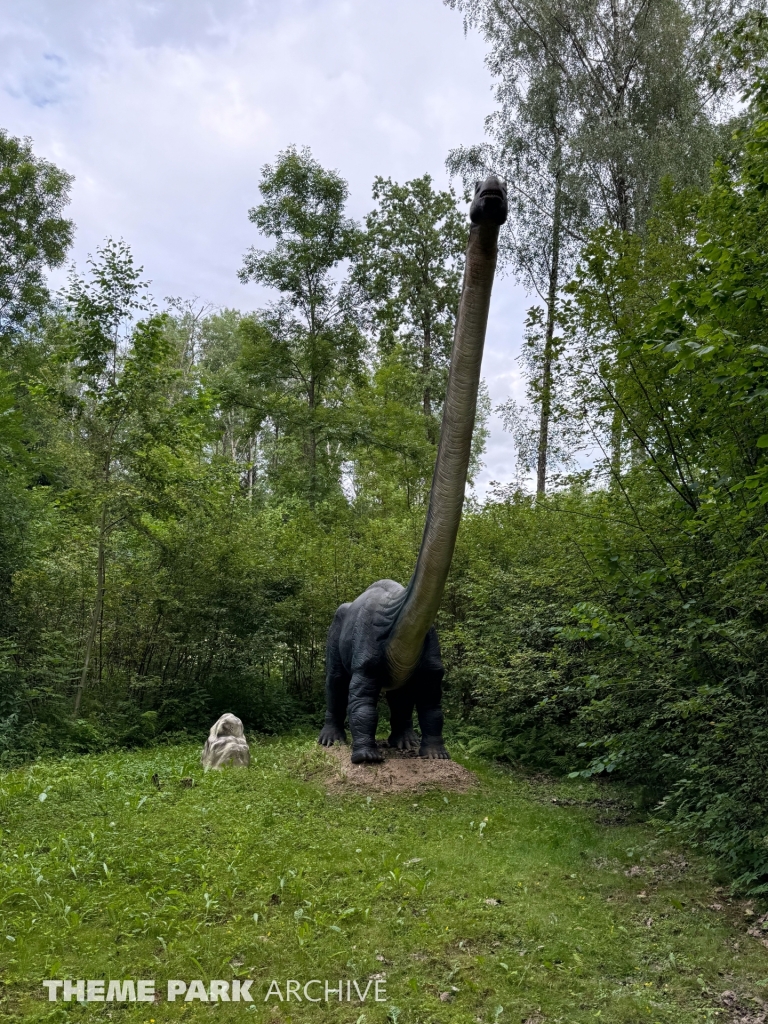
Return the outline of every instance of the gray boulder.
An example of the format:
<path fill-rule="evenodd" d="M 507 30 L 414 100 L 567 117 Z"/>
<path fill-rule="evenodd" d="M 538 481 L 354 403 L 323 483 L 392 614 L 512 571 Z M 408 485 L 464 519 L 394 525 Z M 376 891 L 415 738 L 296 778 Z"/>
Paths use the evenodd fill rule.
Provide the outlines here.
<path fill-rule="evenodd" d="M 250 755 L 241 720 L 230 713 L 224 713 L 211 728 L 200 759 L 204 768 L 218 769 L 227 764 L 238 766 L 248 766 L 250 762 Z"/>

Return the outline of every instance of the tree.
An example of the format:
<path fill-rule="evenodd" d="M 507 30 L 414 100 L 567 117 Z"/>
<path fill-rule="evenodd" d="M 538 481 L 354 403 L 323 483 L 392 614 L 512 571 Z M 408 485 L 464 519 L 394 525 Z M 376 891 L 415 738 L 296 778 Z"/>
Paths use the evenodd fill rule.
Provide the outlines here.
<path fill-rule="evenodd" d="M 715 102 L 725 102 L 736 77 L 731 69 L 725 69 L 716 43 L 736 23 L 744 5 L 737 0 L 714 4 L 707 0 L 632 0 L 622 5 L 610 0 L 544 0 L 445 0 L 448 5 L 464 12 L 466 26 L 478 26 L 492 46 L 488 63 L 498 83 L 499 111 L 487 121 L 493 145 L 455 152 L 449 165 L 467 174 L 490 157 L 502 163 L 518 199 L 512 264 L 545 297 L 546 323 L 540 357 L 540 376 L 533 389 L 540 408 L 536 491 L 544 493 L 556 353 L 553 342 L 559 284 L 568 265 L 563 242 L 583 239 L 586 227 L 606 221 L 623 231 L 642 230 L 661 180 L 670 174 L 680 185 L 703 185 L 721 136 L 712 118 Z M 615 423 L 614 451 L 621 451 L 620 420 Z M 547 255 L 543 265 L 528 255 L 538 249 Z M 541 246 L 541 223 L 547 224 L 548 241 Z"/>
<path fill-rule="evenodd" d="M 46 160 L 35 156 L 29 139 L 20 140 L 0 128 L 0 339 L 17 330 L 30 317 L 43 311 L 49 298 L 44 276 L 45 269 L 62 265 L 73 237 L 74 224 L 62 216 L 62 211 L 68 202 L 73 177 Z"/>
<path fill-rule="evenodd" d="M 459 299 L 467 232 L 465 218 L 459 213 L 453 191 L 435 191 L 429 174 L 401 185 L 379 176 L 374 180 L 373 197 L 380 206 L 366 217 L 366 231 L 355 273 L 373 307 L 380 358 L 387 359 L 398 348 L 414 379 L 422 412 L 427 419 L 427 431 L 432 441 L 436 441 L 436 424 L 432 417 L 442 404 Z"/>
<path fill-rule="evenodd" d="M 558 74 L 571 108 L 571 144 L 588 176 L 591 208 L 619 230 L 639 230 L 646 219 L 661 179 L 669 175 L 680 185 L 706 185 L 708 171 L 721 138 L 711 119 L 717 105 L 727 102 L 737 75 L 724 61 L 717 42 L 737 25 L 747 4 L 738 0 L 629 0 L 621 5 L 613 0 L 544 0 L 445 0 L 448 5 L 465 12 L 465 24 L 479 27 L 492 46 L 488 62 L 496 77 L 518 79 L 531 67 L 549 67 Z"/>
<path fill-rule="evenodd" d="M 106 589 L 109 546 L 114 533 L 129 522 L 136 523 L 143 514 L 160 518 L 167 510 L 169 487 L 188 474 L 187 452 L 201 447 L 202 425 L 199 395 L 186 394 L 179 387 L 178 351 L 167 329 L 166 317 L 155 313 L 127 245 L 108 241 L 90 262 L 90 281 L 72 274 L 60 316 L 52 323 L 57 362 L 66 372 L 50 381 L 49 394 L 69 420 L 77 474 L 74 500 L 83 504 L 95 528 L 96 576 L 73 711 L 76 718 L 92 667 L 95 641 L 102 622 Z"/>
<path fill-rule="evenodd" d="M 274 164 L 263 166 L 260 190 L 265 202 L 249 211 L 249 218 L 265 236 L 276 241 L 270 250 L 249 249 L 239 276 L 244 283 L 252 280 L 278 290 L 283 297 L 255 317 L 243 322 L 245 370 L 259 393 L 259 401 L 277 439 L 282 430 L 290 442 L 299 442 L 302 469 L 289 487 L 307 493 L 312 503 L 325 491 L 339 485 L 339 468 L 344 455 L 339 443 L 344 431 L 344 407 L 348 391 L 360 371 L 364 340 L 347 283 L 338 283 L 334 270 L 357 251 L 358 228 L 344 213 L 349 186 L 336 172 L 324 170 L 306 148 L 299 151 L 292 147 L 279 154 Z"/>
<path fill-rule="evenodd" d="M 496 169 L 508 179 L 511 218 L 502 236 L 501 253 L 503 263 L 541 297 L 546 310 L 542 319 L 540 307 L 532 307 L 528 314 L 524 358 L 532 403 L 539 407 L 534 459 L 537 494 L 544 495 L 552 451 L 551 436 L 555 397 L 555 376 L 559 351 L 555 335 L 561 281 L 568 275 L 590 219 L 585 176 L 571 144 L 574 115 L 557 62 L 537 44 L 536 37 L 526 37 L 527 51 L 518 52 L 518 60 L 496 68 L 499 78 L 496 93 L 500 108 L 485 121 L 491 142 L 451 151 L 446 164 L 452 173 L 460 173 L 468 190 L 471 181 Z M 505 418 L 515 420 L 519 456 L 524 464 L 530 461 L 530 430 L 510 400 L 501 410 Z"/>

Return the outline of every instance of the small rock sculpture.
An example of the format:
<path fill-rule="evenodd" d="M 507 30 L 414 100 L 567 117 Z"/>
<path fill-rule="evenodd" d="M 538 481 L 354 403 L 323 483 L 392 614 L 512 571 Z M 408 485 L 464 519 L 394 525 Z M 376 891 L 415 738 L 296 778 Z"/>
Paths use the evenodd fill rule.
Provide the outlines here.
<path fill-rule="evenodd" d="M 231 713 L 224 713 L 211 728 L 201 756 L 202 767 L 217 769 L 227 764 L 238 766 L 248 766 L 250 762 L 250 755 L 241 720 Z"/>

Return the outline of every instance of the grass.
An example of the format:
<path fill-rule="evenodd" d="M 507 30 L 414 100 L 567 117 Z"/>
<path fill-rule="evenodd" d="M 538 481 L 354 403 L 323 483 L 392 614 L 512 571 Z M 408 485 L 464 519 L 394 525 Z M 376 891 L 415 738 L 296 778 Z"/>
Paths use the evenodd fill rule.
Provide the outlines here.
<path fill-rule="evenodd" d="M 719 997 L 724 990 L 735 991 L 745 1010 L 768 982 L 766 949 L 746 933 L 745 907 L 715 892 L 703 864 L 688 865 L 649 825 L 632 821 L 615 790 L 585 782 L 530 779 L 480 763 L 467 762 L 482 778 L 477 793 L 394 796 L 329 795 L 317 769 L 322 757 L 310 740 L 285 739 L 252 743 L 252 768 L 202 773 L 196 747 L 186 746 L 49 761 L 9 773 L 0 781 L 0 965 L 2 973 L 0 1019 L 8 1021 L 335 1021 L 356 1024 L 583 1022 L 683 1024 L 730 1019 Z M 154 979 L 164 998 L 156 1004 L 48 1002 L 40 982 L 47 978 Z M 373 975 L 385 976 L 387 1003 L 264 1001 L 270 981 L 292 979 L 357 979 L 362 986 Z M 252 979 L 253 1004 L 164 1001 L 168 979 Z"/>

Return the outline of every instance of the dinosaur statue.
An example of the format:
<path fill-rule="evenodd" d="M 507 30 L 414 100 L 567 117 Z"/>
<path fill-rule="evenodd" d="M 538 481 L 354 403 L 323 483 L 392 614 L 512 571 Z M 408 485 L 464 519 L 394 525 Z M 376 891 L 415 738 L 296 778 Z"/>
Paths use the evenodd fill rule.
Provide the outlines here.
<path fill-rule="evenodd" d="M 326 718 L 318 742 L 325 746 L 346 742 L 345 721 L 348 712 L 352 739 L 351 762 L 381 762 L 384 758 L 376 743 L 379 696 L 384 690 L 390 707 L 391 729 L 388 746 L 403 750 L 418 747 L 420 757 L 449 758 L 442 736 L 443 717 L 441 695 L 444 670 L 434 623 L 450 567 L 463 508 L 488 312 L 497 256 L 498 233 L 507 216 L 506 186 L 494 174 L 477 184 L 470 211 L 471 224 L 439 444 L 425 528 L 415 571 L 406 588 L 392 580 L 377 581 L 353 602 L 340 605 L 328 633 L 326 660 Z M 415 706 L 421 732 L 421 741 L 412 727 Z"/>

